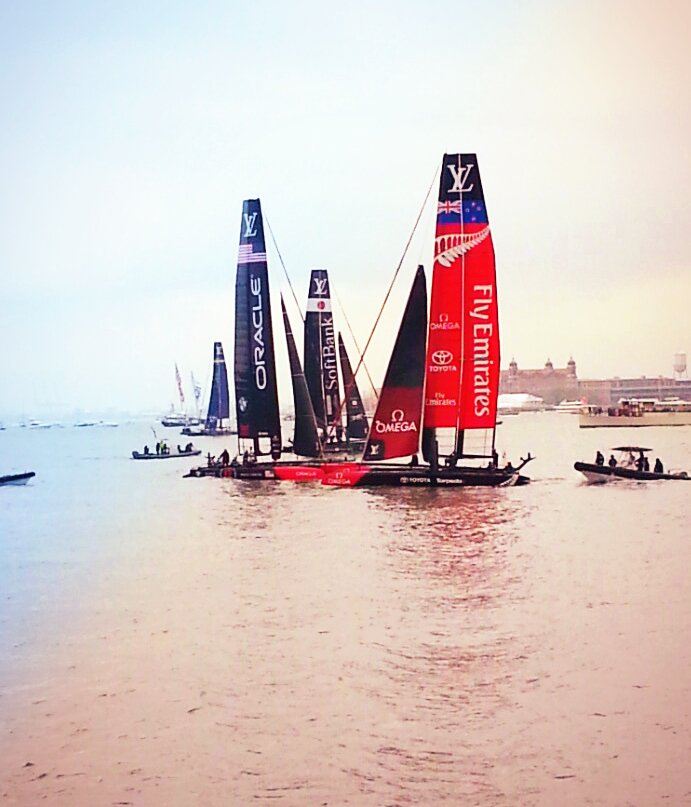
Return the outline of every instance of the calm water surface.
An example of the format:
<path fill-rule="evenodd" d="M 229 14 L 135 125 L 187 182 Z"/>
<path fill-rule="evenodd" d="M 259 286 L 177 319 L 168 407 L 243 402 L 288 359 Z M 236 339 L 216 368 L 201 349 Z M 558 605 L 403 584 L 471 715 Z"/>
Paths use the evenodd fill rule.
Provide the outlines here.
<path fill-rule="evenodd" d="M 691 428 L 579 430 L 573 416 L 550 413 L 505 418 L 498 440 L 514 461 L 529 450 L 539 457 L 527 467 L 535 483 L 525 488 L 493 490 L 337 490 L 309 484 L 242 484 L 227 480 L 181 479 L 189 461 L 133 463 L 128 452 L 152 440 L 148 423 L 89 429 L 9 430 L 0 433 L 2 471 L 34 469 L 39 475 L 27 488 L 0 489 L 0 802 L 10 804 L 285 805 L 691 805 L 691 701 L 690 482 L 585 486 L 571 464 L 626 442 L 650 444 L 669 466 L 691 468 Z M 198 445 L 217 454 L 224 444 L 208 439 Z"/>

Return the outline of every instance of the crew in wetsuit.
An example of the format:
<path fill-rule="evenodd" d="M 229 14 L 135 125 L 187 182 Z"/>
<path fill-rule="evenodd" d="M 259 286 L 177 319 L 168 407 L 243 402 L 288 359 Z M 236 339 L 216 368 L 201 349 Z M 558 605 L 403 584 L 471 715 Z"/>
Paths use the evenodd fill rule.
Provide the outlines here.
<path fill-rule="evenodd" d="M 661 474 L 665 473 L 664 472 L 664 468 L 660 458 L 657 458 L 654 465 L 654 473 Z"/>
<path fill-rule="evenodd" d="M 599 466 L 603 466 L 604 464 L 604 457 L 602 453 L 598 450 L 596 454 L 596 457 L 595 464 Z"/>
<path fill-rule="evenodd" d="M 613 468 L 617 466 L 617 461 L 613 454 L 611 454 L 609 459 L 608 464 L 610 468 Z"/>

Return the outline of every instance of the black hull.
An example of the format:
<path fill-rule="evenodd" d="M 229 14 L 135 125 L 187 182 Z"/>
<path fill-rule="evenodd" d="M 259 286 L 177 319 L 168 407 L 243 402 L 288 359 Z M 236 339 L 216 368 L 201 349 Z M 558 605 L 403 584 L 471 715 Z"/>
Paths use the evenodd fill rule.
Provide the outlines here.
<path fill-rule="evenodd" d="M 530 478 L 512 470 L 460 467 L 449 469 L 440 469 L 435 472 L 426 467 L 418 468 L 374 468 L 370 465 L 367 471 L 352 483 L 352 487 L 381 487 L 385 486 L 404 487 L 499 487 L 522 486 L 531 482 Z"/>
<path fill-rule="evenodd" d="M 606 466 L 602 466 L 591 463 L 575 462 L 574 469 L 584 474 L 589 481 L 594 482 L 607 482 L 616 479 L 624 479 L 642 481 L 673 480 L 687 480 L 691 479 L 687 473 L 683 472 L 671 474 L 667 473 L 658 473 L 642 471 L 632 468 L 617 466 L 613 468 Z"/>
<path fill-rule="evenodd" d="M 0 476 L 0 486 L 7 485 L 21 485 L 26 484 L 29 480 L 35 476 L 35 472 L 25 472 L 25 473 L 5 475 Z"/>

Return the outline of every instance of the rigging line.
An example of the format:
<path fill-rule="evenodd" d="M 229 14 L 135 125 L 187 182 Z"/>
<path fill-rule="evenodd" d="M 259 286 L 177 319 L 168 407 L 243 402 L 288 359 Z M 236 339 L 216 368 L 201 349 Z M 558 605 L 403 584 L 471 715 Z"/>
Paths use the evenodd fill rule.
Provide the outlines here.
<path fill-rule="evenodd" d="M 304 326 L 305 322 L 305 318 L 302 313 L 299 303 L 284 262 L 270 223 L 267 216 L 263 215 L 265 220 L 275 249 L 277 253 L 292 295 L 294 302 L 299 313 L 300 318 Z M 313 405 L 311 411 L 313 423 L 317 433 L 319 428 Z M 325 459 L 323 448 L 320 442 L 320 455 L 322 459 Z M 305 375 L 305 369 L 303 366 L 301 374 Z"/>
<path fill-rule="evenodd" d="M 334 286 L 331 286 L 335 297 L 345 321 L 349 332 L 359 356 L 361 352 L 359 345 L 349 321 L 347 315 Z M 363 361 L 363 366 L 372 390 L 376 396 L 376 388 L 367 366 Z M 352 375 L 355 381 L 355 374 Z"/>
<path fill-rule="evenodd" d="M 365 356 L 390 295 L 417 228 L 426 206 L 437 176 L 439 166 L 437 166 L 421 207 L 416 218 L 414 225 L 397 266 L 390 284 L 371 330 L 355 371 L 354 376 L 364 361 Z"/>
<path fill-rule="evenodd" d="M 440 162 L 435 168 L 434 174 L 422 204 L 415 221 L 413 228 L 407 241 L 391 282 L 387 291 L 380 309 L 370 332 L 364 348 L 360 355 L 358 363 L 353 373 L 354 378 L 364 362 L 364 358 L 372 339 L 396 280 L 420 221 L 435 183 L 441 164 Z M 339 416 L 342 409 L 342 405 L 339 409 Z"/>
<path fill-rule="evenodd" d="M 270 223 L 265 213 L 264 216 L 264 220 L 266 221 L 272 241 L 280 262 L 289 287 L 294 301 L 304 325 L 304 318 L 296 295 L 279 248 Z"/>

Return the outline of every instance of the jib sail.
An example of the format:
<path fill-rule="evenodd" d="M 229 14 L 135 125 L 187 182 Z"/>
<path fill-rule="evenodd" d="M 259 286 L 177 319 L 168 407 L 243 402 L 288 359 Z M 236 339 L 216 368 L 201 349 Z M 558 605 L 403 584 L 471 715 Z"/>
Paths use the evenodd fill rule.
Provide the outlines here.
<path fill-rule="evenodd" d="M 283 299 L 281 295 L 281 305 L 287 344 L 292 381 L 295 417 L 295 423 L 293 443 L 293 450 L 295 454 L 300 456 L 317 457 L 321 455 L 321 448 L 313 409 L 303 370 L 301 366 L 292 331 Z"/>
<path fill-rule="evenodd" d="M 365 439 L 368 432 L 368 422 L 363 403 L 342 337 L 339 332 L 338 340 L 339 355 L 343 380 L 346 412 L 346 435 L 349 440 Z"/>
<path fill-rule="evenodd" d="M 368 461 L 386 459 L 415 454 L 419 445 L 425 363 L 425 338 L 427 327 L 427 295 L 424 269 L 419 265 L 413 284 L 391 357 L 365 448 L 364 459 Z"/>

